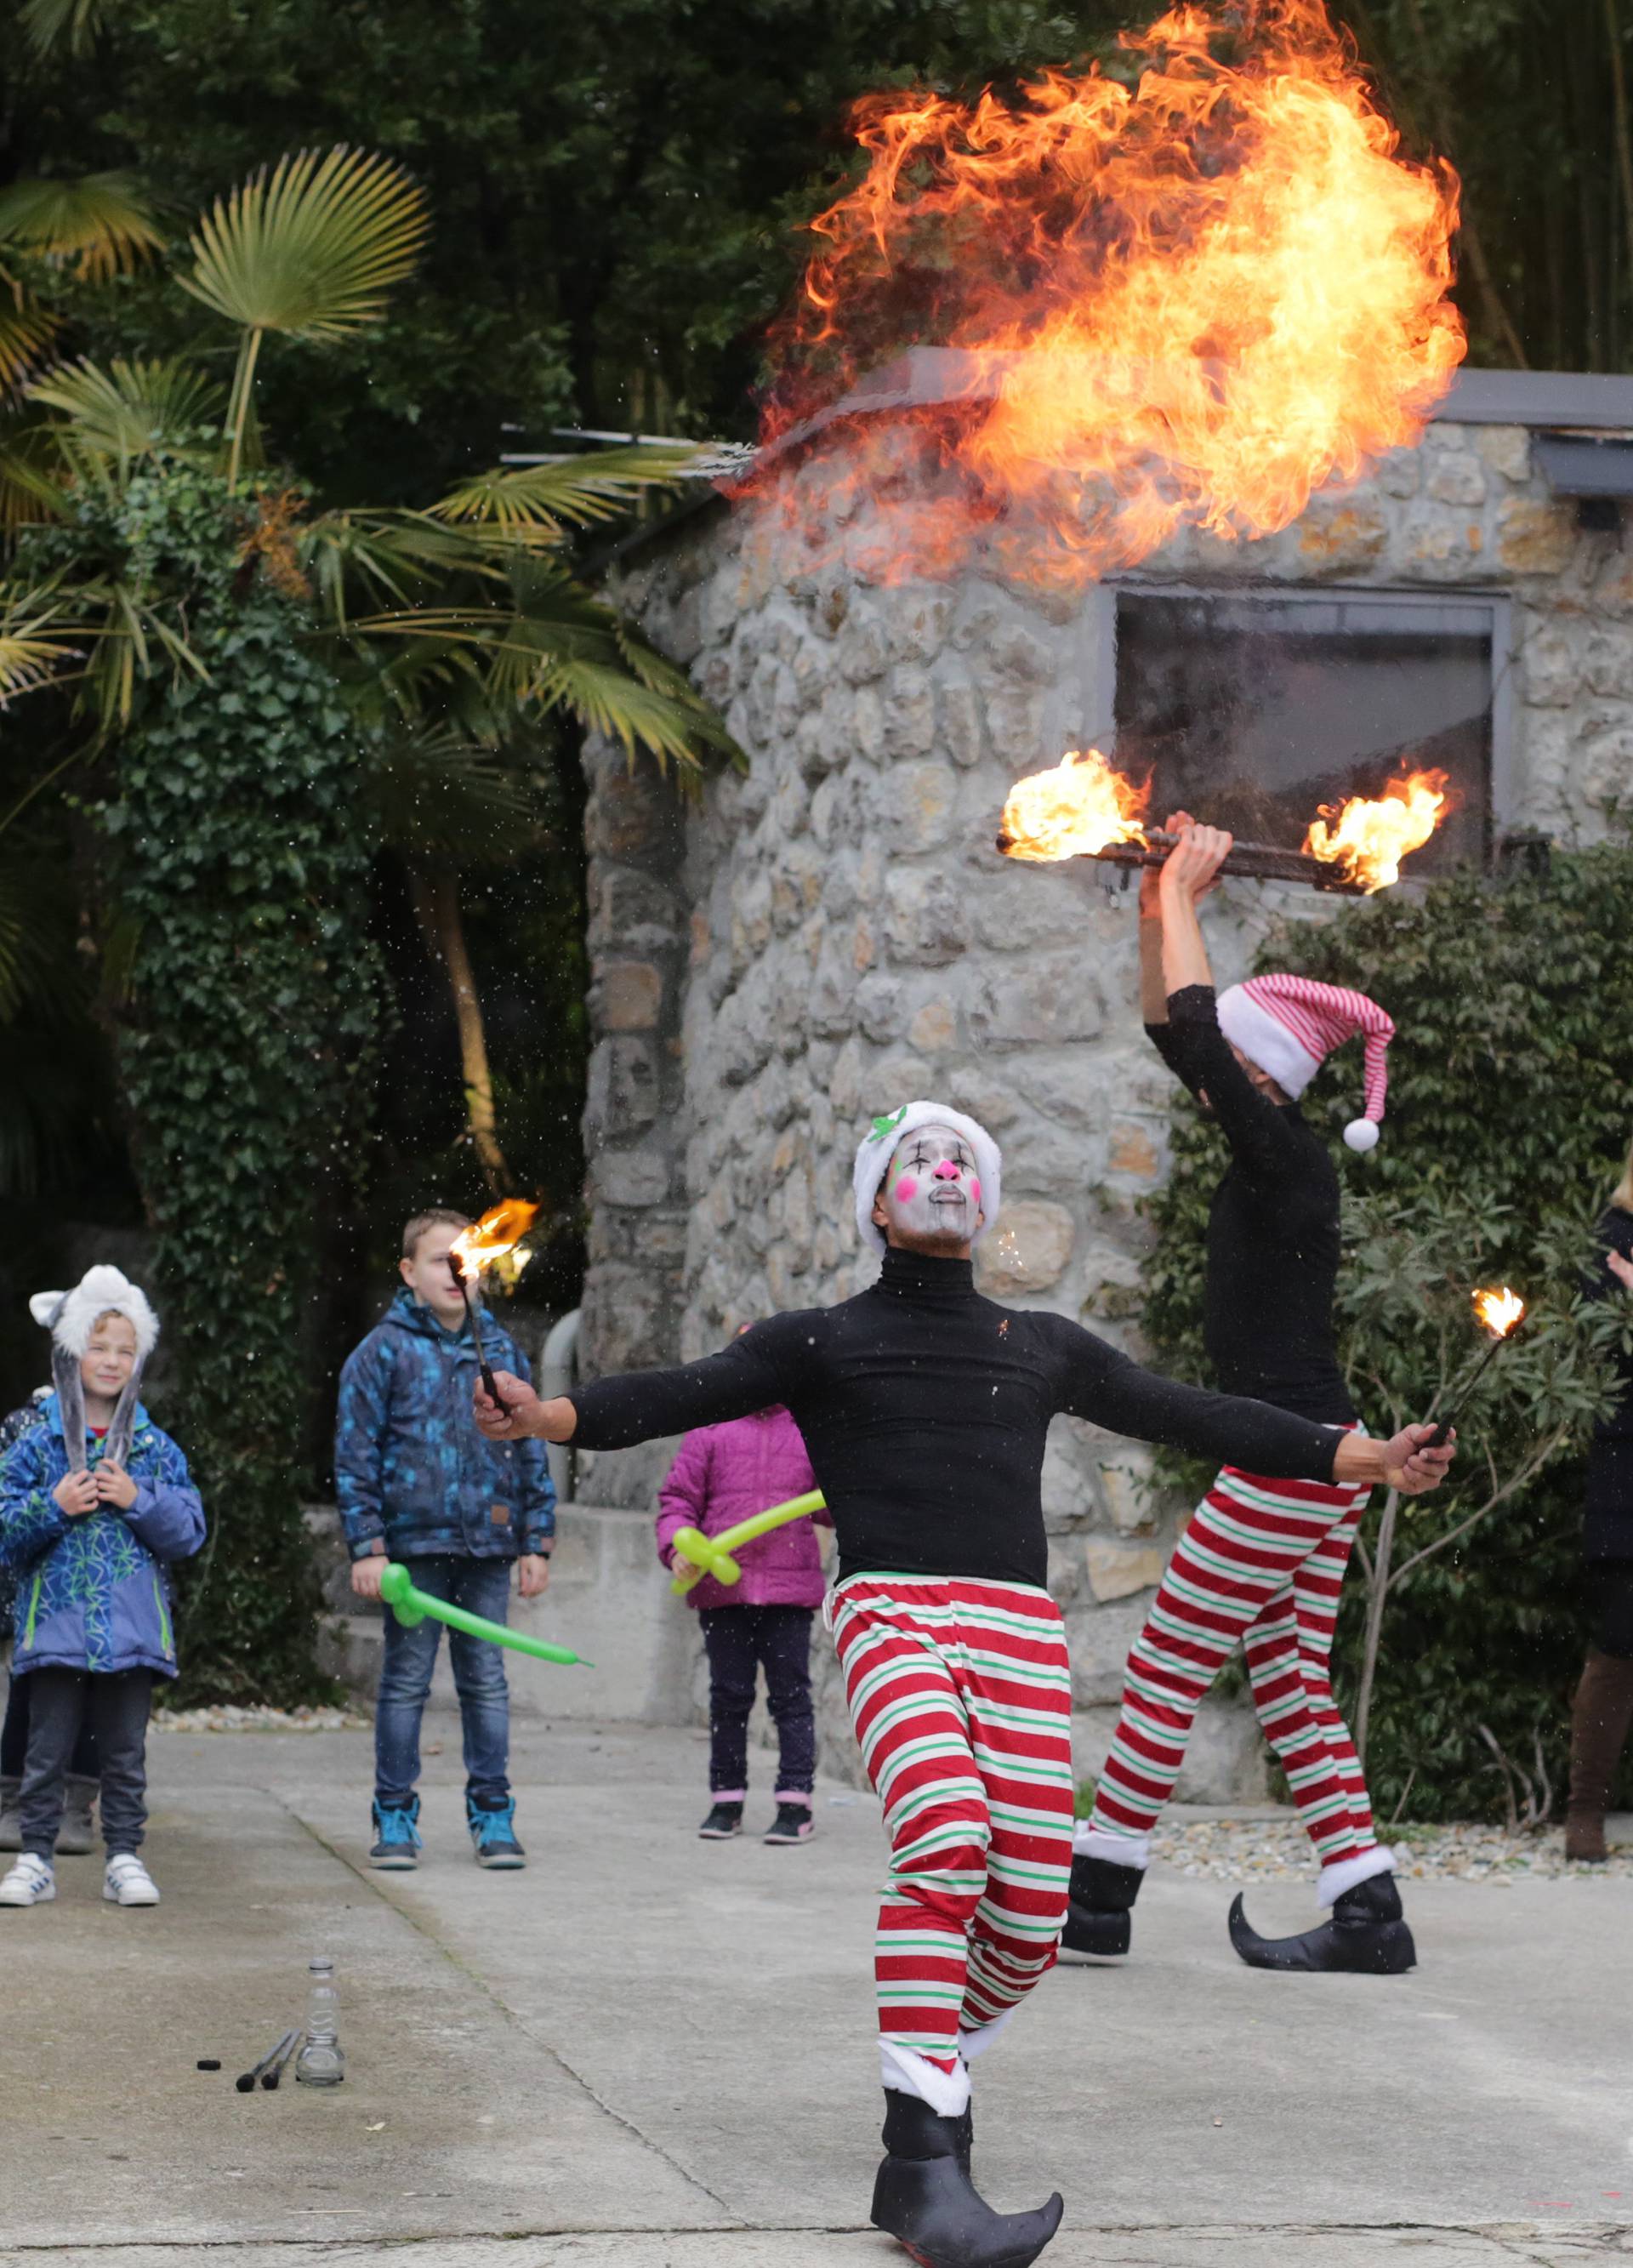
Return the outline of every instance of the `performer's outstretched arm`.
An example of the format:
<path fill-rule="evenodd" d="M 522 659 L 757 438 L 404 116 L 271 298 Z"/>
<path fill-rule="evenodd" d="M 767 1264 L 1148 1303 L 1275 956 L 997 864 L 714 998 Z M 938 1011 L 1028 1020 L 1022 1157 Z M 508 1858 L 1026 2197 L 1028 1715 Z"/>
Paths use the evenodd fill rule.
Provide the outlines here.
<path fill-rule="evenodd" d="M 476 1421 L 482 1432 L 494 1440 L 536 1437 L 592 1450 L 610 1450 L 753 1413 L 787 1401 L 778 1357 L 780 1348 L 775 1318 L 739 1336 L 724 1351 L 688 1365 L 632 1373 L 598 1381 L 567 1395 L 541 1401 L 525 1382 L 503 1370 L 496 1375 L 501 1401 L 495 1404 L 478 1382 L 474 1398 Z"/>
<path fill-rule="evenodd" d="M 1065 1368 L 1062 1410 L 1124 1435 L 1193 1452 L 1212 1461 L 1263 1475 L 1357 1485 L 1387 1484 L 1413 1495 L 1434 1487 L 1445 1476 L 1453 1451 L 1422 1448 L 1435 1429 L 1428 1425 L 1410 1426 L 1387 1441 L 1306 1419 L 1248 1397 L 1222 1395 L 1173 1381 L 1142 1367 L 1083 1328 L 1061 1318 L 1052 1320 Z"/>

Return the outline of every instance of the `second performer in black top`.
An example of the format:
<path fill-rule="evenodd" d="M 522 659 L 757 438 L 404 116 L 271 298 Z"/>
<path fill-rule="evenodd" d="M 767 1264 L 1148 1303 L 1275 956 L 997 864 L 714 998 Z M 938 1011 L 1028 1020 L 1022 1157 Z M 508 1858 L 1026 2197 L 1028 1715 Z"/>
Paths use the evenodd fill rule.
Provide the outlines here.
<path fill-rule="evenodd" d="M 1400 1971 L 1416 1958 L 1393 1878 L 1394 1854 L 1377 1840 L 1362 1767 L 1331 1690 L 1328 1660 L 1343 1575 L 1369 1492 L 1336 1472 L 1327 1485 L 1286 1484 L 1278 1469 L 1232 1455 L 1185 1527 L 1126 1668 L 1122 1705 L 1088 1819 L 1078 1826 L 1064 1952 L 1085 1960 L 1122 1956 L 1131 1943 L 1131 1910 L 1150 1858 L 1149 1837 L 1175 1787 L 1200 1703 L 1239 1643 L 1244 1648 L 1259 1722 L 1281 1762 L 1320 1863 L 1318 1894 L 1334 1918 L 1297 1939 L 1269 1943 L 1248 1926 L 1238 1899 L 1230 1917 L 1232 1943 L 1252 1966 Z M 1365 1114 L 1345 1130 L 1352 1149 L 1373 1146 L 1385 1097 L 1384 1055 L 1394 1025 L 1365 995 L 1286 975 L 1257 978 L 1216 998 L 1197 912 L 1232 840 L 1178 814 L 1169 823 L 1180 843 L 1160 870 L 1145 870 L 1140 898 L 1142 999 L 1149 1036 L 1225 1136 L 1231 1159 L 1211 1199 L 1206 1261 L 1204 1340 L 1218 1382 L 1309 1420 L 1351 1427 L 1357 1418 L 1337 1362 L 1332 1308 L 1341 1253 L 1339 1178 L 1326 1146 L 1302 1116 L 1297 1098 L 1329 1049 L 1358 1034 L 1366 1039 Z"/>

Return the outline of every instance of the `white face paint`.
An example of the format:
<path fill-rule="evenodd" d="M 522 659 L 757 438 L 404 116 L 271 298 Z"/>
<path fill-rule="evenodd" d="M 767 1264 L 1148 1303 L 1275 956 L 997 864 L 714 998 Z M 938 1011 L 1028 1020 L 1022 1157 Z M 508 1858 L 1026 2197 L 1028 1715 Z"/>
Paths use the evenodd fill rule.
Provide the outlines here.
<path fill-rule="evenodd" d="M 916 1129 L 897 1145 L 876 1199 L 873 1218 L 892 1246 L 931 1255 L 960 1256 L 967 1252 L 982 1221 L 981 1187 L 974 1152 L 967 1142 L 952 1129 L 932 1123 Z"/>

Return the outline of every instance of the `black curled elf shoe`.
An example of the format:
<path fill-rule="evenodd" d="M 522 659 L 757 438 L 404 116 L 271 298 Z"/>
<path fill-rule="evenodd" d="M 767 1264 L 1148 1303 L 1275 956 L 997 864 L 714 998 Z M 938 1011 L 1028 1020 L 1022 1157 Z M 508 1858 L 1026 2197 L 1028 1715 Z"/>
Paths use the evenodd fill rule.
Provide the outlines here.
<path fill-rule="evenodd" d="M 1250 1967 L 1291 1972 L 1342 1972 L 1383 1975 L 1401 1975 L 1416 1966 L 1416 1951 L 1393 1873 L 1383 1873 L 1369 1879 L 1335 1899 L 1329 1921 L 1301 1934 L 1275 1940 L 1261 1937 L 1246 1919 L 1243 1896 L 1238 1894 L 1229 1911 L 1229 1932 L 1234 1949 Z"/>
<path fill-rule="evenodd" d="M 968 2119 L 940 2117 L 916 2096 L 886 2089 L 886 2112 L 882 2138 L 887 2153 L 877 2174 L 871 2215 L 873 2225 L 894 2237 L 921 2268 L 1029 2268 L 1057 2230 L 1064 2207 L 1058 2192 L 1034 2211 L 1011 2214 L 997 2213 L 976 2192 L 967 2174 Z"/>
<path fill-rule="evenodd" d="M 1066 1963 L 1114 1961 L 1128 1955 L 1131 1941 L 1131 1912 L 1145 1870 L 1080 1854 L 1073 1857 L 1070 1873 L 1068 1914 L 1061 1941 L 1060 1959 Z"/>

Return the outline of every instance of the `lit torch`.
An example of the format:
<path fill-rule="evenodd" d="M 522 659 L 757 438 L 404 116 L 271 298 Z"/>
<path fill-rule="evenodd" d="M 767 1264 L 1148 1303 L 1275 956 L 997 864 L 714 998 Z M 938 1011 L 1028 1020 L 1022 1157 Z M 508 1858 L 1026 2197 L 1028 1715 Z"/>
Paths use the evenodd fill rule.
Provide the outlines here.
<path fill-rule="evenodd" d="M 1150 792 L 1117 772 L 1100 751 L 1069 751 L 1057 766 L 1018 781 L 1004 807 L 996 846 L 1007 857 L 1041 863 L 1085 856 L 1122 866 L 1159 866 L 1179 839 L 1165 830 L 1146 828 L 1142 818 Z M 1235 843 L 1219 871 L 1246 880 L 1298 881 L 1325 892 L 1364 895 L 1381 885 L 1348 865 L 1310 854 L 1264 844 Z"/>
<path fill-rule="evenodd" d="M 1526 1314 L 1526 1302 L 1510 1287 L 1475 1290 L 1472 1302 L 1478 1320 L 1492 1339 L 1462 1390 L 1460 1401 L 1467 1402 L 1499 1348 L 1512 1341 Z M 1442 1419 L 1424 1447 L 1443 1447 L 1459 1415 L 1455 1409 Z"/>
<path fill-rule="evenodd" d="M 452 1241 L 447 1256 L 452 1279 L 460 1289 L 474 1343 L 484 1389 L 496 1404 L 504 1407 L 497 1383 L 484 1354 L 471 1298 L 471 1287 L 478 1283 L 484 1270 L 518 1252 L 523 1236 L 539 1212 L 537 1204 L 508 1198 L 489 1211 Z"/>

